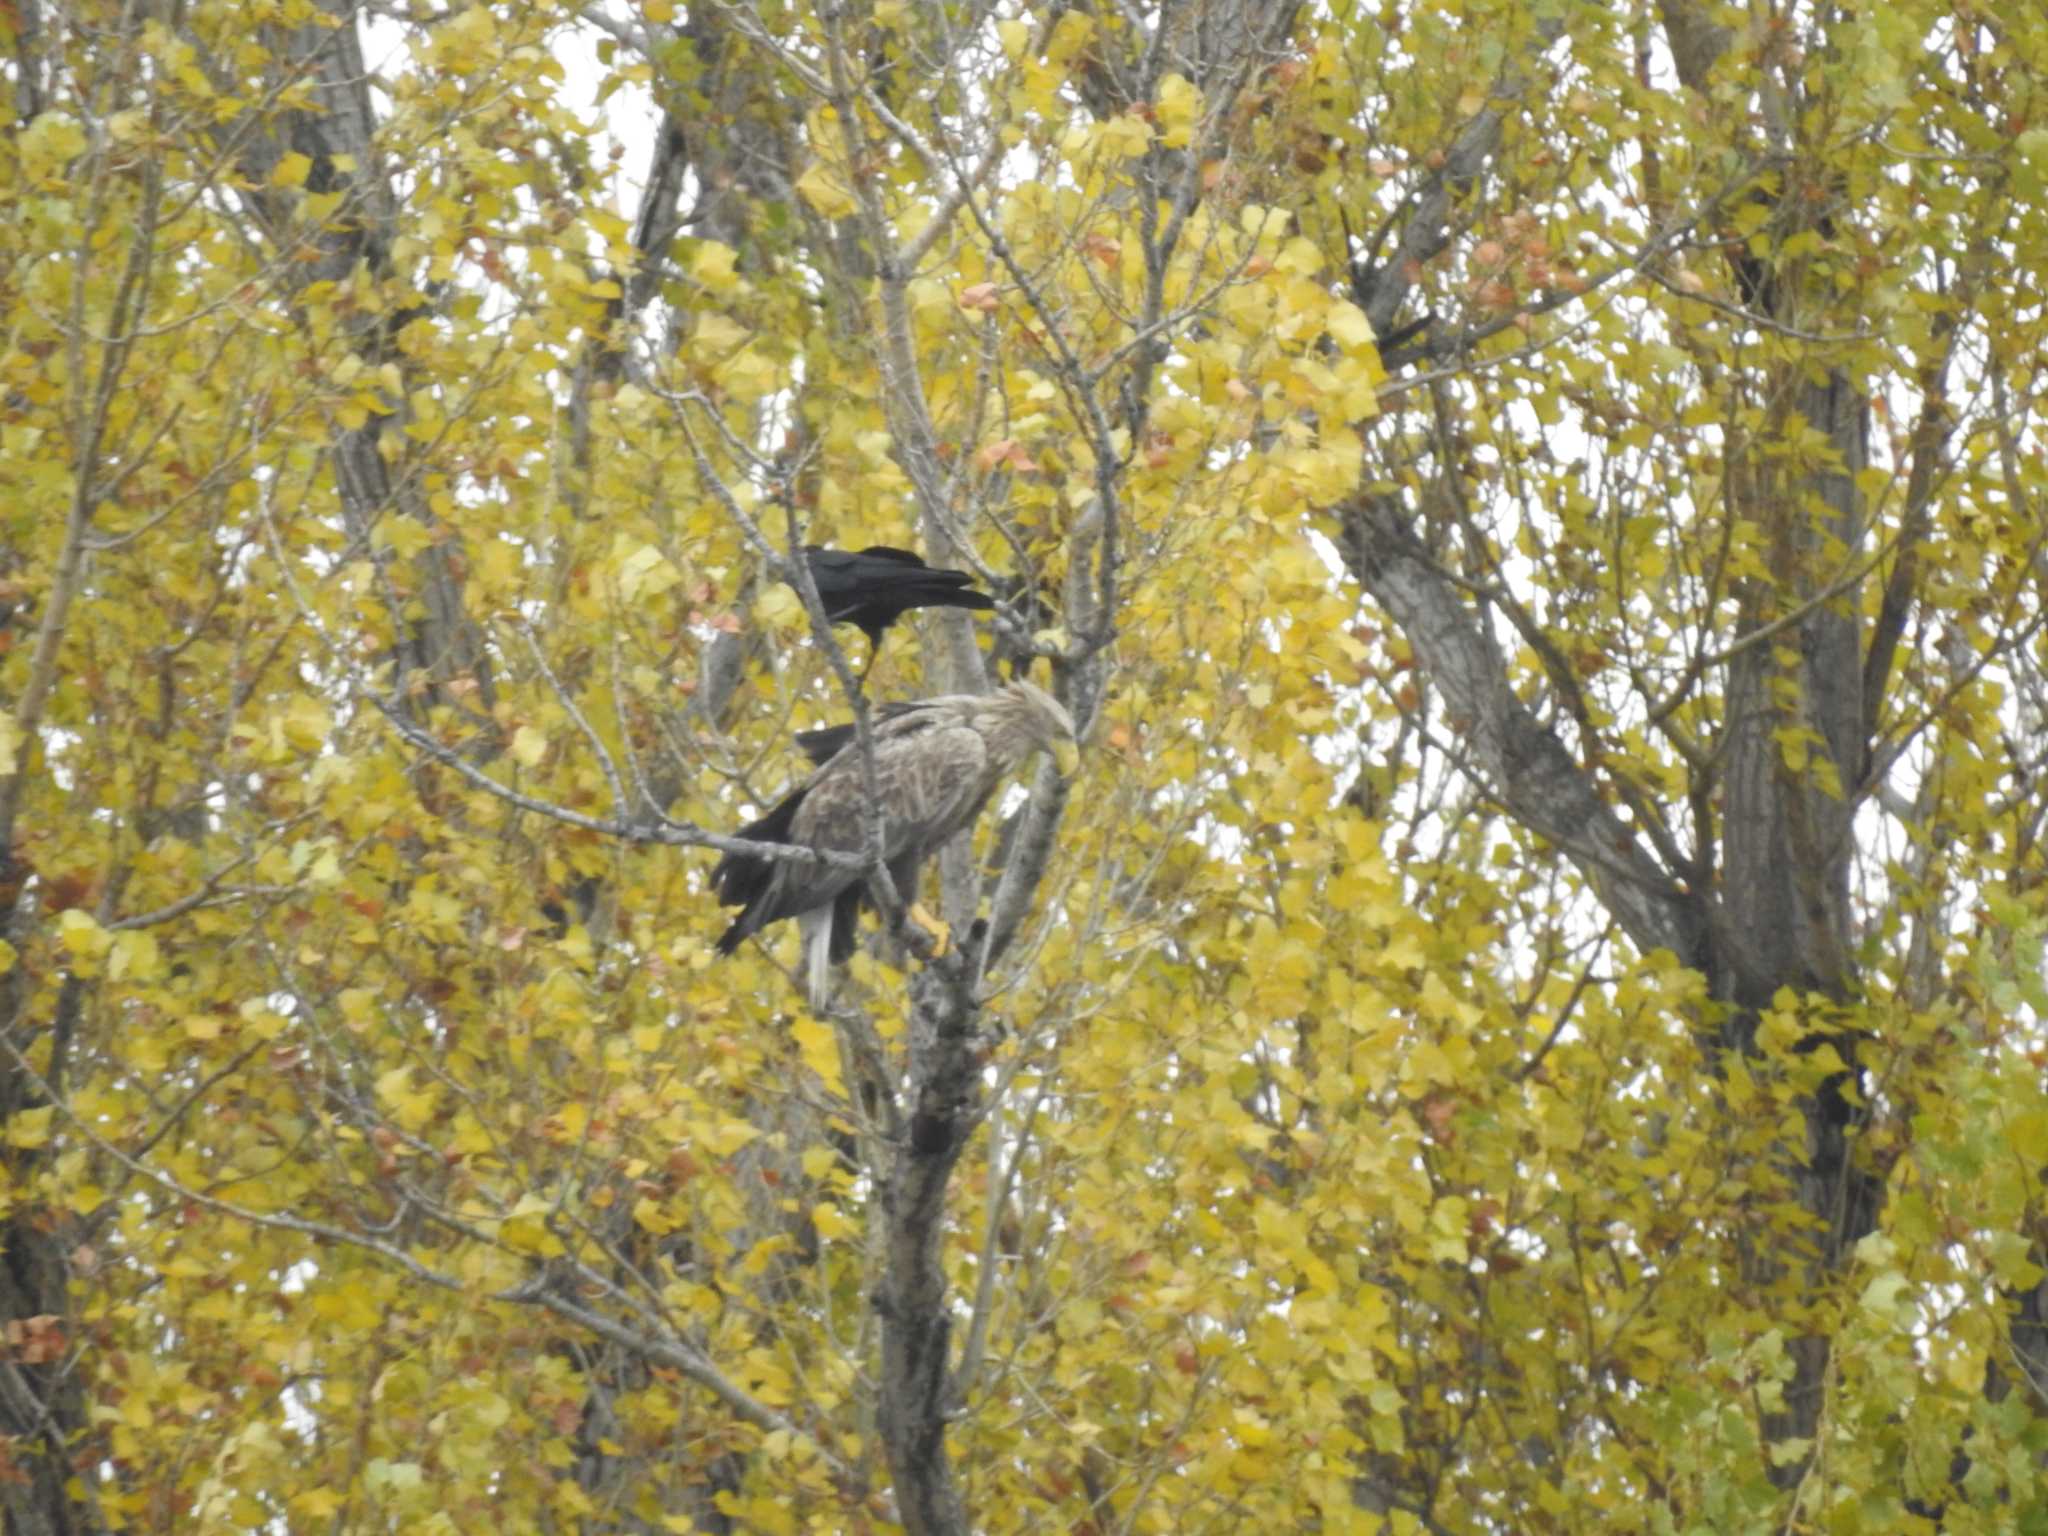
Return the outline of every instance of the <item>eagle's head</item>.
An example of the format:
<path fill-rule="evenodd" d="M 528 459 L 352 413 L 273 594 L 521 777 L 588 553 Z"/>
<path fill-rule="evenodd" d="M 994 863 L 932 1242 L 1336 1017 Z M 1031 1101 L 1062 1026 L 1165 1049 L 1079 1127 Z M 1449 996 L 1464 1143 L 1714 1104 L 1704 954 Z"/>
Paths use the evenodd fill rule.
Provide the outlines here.
<path fill-rule="evenodd" d="M 998 694 L 1011 728 L 1020 739 L 1021 754 L 1038 749 L 1046 749 L 1054 752 L 1063 773 L 1071 774 L 1075 766 L 1073 744 L 1076 738 L 1073 720 L 1067 710 L 1048 693 L 1029 682 L 1019 679 L 1005 684 Z M 1059 751 L 1061 744 L 1066 744 L 1067 750 Z"/>

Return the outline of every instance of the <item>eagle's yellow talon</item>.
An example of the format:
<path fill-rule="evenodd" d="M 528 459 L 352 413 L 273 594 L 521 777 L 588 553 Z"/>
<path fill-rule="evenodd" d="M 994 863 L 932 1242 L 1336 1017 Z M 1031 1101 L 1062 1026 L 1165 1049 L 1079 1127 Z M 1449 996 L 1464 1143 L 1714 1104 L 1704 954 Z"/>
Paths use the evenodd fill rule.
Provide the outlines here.
<path fill-rule="evenodd" d="M 933 943 L 932 958 L 937 958 L 946 954 L 951 946 L 949 925 L 931 913 L 918 902 L 912 902 L 905 915 L 907 921 L 916 925 L 930 935 Z"/>

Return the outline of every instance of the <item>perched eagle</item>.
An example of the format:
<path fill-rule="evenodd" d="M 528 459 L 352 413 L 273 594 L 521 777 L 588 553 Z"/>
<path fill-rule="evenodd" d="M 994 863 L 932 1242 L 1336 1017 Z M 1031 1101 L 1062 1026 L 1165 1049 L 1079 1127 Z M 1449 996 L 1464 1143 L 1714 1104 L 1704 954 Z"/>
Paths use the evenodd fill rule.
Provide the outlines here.
<path fill-rule="evenodd" d="M 999 783 L 1035 751 L 1074 740 L 1073 720 L 1055 698 L 1021 679 L 986 695 L 952 695 L 890 706 L 879 712 L 873 727 L 875 786 L 879 799 L 883 859 L 899 896 L 913 902 L 924 860 L 973 823 Z M 805 938 L 806 986 L 814 1005 L 824 998 L 828 966 L 851 956 L 865 883 L 854 869 L 726 853 L 713 870 L 712 886 L 721 904 L 743 908 L 717 942 L 718 953 L 731 955 L 745 938 L 784 918 L 797 917 Z M 739 838 L 857 856 L 866 849 L 867 777 L 858 743 L 848 741 L 764 816 L 734 834 Z"/>
<path fill-rule="evenodd" d="M 828 620 L 855 623 L 870 641 L 870 666 L 884 630 L 906 611 L 917 607 L 944 606 L 975 610 L 993 609 L 993 599 L 972 587 L 973 576 L 963 571 L 929 567 L 916 553 L 878 544 L 853 553 L 806 545 L 805 557 Z"/>

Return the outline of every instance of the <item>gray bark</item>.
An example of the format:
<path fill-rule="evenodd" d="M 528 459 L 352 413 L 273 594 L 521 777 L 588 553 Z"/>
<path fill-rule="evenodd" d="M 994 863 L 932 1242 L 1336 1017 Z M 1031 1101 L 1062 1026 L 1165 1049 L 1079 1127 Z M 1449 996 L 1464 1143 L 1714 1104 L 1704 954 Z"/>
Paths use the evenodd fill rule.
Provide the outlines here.
<path fill-rule="evenodd" d="M 1668 949 L 1691 967 L 1707 964 L 1705 917 L 1698 903 L 1640 842 L 1639 834 L 1615 814 L 1592 774 L 1579 764 L 1559 736 L 1518 699 L 1508 681 L 1506 663 L 1483 615 L 1469 607 L 1406 530 L 1401 509 L 1391 497 L 1359 498 L 1344 510 L 1342 551 L 1347 569 L 1398 624 L 1415 649 L 1418 667 L 1438 689 L 1490 792 L 1528 829 L 1552 843 L 1574 864 L 1641 950 Z"/>
<path fill-rule="evenodd" d="M 943 1251 L 949 1181 L 979 1115 L 978 1053 L 970 1033 L 976 1011 L 970 985 L 956 964 L 950 975 L 938 967 L 923 968 L 913 980 L 905 1132 L 889 1155 L 882 1198 L 887 1247 L 876 1305 L 881 1324 L 881 1374 L 877 1395 L 877 1426 L 889 1464 L 902 1522 L 910 1536 L 964 1536 L 971 1528 L 946 1446 L 951 1345 Z"/>

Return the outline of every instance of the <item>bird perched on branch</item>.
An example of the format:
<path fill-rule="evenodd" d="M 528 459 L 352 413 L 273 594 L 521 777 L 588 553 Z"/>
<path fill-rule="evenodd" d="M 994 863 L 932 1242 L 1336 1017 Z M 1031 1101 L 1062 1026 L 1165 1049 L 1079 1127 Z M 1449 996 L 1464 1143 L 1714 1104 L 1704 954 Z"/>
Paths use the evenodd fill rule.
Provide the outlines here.
<path fill-rule="evenodd" d="M 942 696 L 884 709 L 873 724 L 873 780 L 881 826 L 881 857 L 898 895 L 913 904 L 912 915 L 931 925 L 914 906 L 921 865 L 954 836 L 972 825 L 999 783 L 1036 751 L 1074 742 L 1074 722 L 1057 700 L 1028 682 L 1014 681 L 989 694 Z M 849 958 L 855 945 L 857 911 L 869 892 L 859 869 L 727 852 L 712 872 L 712 886 L 721 904 L 743 908 L 715 945 L 725 955 L 772 922 L 796 916 L 804 937 L 807 992 L 816 1007 L 825 996 L 829 965 Z M 827 853 L 859 855 L 866 851 L 869 798 L 867 766 L 858 742 L 848 741 L 771 810 L 735 836 Z"/>
<path fill-rule="evenodd" d="M 804 554 L 828 620 L 854 623 L 870 641 L 870 667 L 884 630 L 909 609 L 937 606 L 976 610 L 993 609 L 993 598 L 973 587 L 973 575 L 959 570 L 929 567 L 916 553 L 878 544 L 853 553 L 807 544 Z"/>

